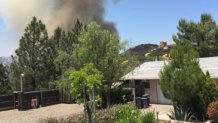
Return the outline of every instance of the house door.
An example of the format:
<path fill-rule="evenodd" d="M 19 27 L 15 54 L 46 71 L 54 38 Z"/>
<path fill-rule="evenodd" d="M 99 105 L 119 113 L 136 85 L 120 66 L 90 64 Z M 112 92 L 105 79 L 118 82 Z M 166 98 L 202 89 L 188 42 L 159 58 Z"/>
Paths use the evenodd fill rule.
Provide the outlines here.
<path fill-rule="evenodd" d="M 172 104 L 172 103 L 169 99 L 165 98 L 160 88 L 160 86 L 157 82 L 157 91 L 158 95 L 157 93 L 158 99 L 158 103 L 161 104 Z"/>

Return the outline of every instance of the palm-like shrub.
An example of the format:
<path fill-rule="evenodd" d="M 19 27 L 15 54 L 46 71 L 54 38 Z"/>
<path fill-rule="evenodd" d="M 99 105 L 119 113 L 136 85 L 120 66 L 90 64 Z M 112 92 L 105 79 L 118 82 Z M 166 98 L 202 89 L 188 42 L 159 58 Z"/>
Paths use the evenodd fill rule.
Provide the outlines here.
<path fill-rule="evenodd" d="M 186 111 L 181 108 L 177 107 L 174 107 L 174 110 L 171 110 L 170 114 L 168 114 L 169 118 L 173 120 L 186 121 L 191 121 L 196 120 L 195 116 L 189 111 Z"/>
<path fill-rule="evenodd" d="M 148 112 L 142 115 L 141 118 L 141 122 L 144 123 L 156 123 L 156 117 L 154 112 L 150 111 L 151 112 Z"/>

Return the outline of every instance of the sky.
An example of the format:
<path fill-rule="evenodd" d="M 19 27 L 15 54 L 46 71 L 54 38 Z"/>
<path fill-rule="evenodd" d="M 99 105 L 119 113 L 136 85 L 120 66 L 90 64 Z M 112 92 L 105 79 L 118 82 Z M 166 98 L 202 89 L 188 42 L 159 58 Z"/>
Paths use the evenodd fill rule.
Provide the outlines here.
<path fill-rule="evenodd" d="M 105 5 L 106 12 L 105 15 L 105 20 L 109 21 L 114 22 L 119 33 L 121 40 L 129 40 L 129 47 L 132 47 L 141 44 L 151 43 L 155 44 L 159 44 L 160 41 L 167 41 L 169 45 L 172 42 L 172 36 L 178 32 L 177 27 L 178 23 L 180 19 L 185 19 L 189 21 L 193 21 L 198 22 L 202 13 L 206 13 L 211 14 L 214 20 L 218 23 L 218 1 L 216 0 L 155 0 L 120 0 L 114 4 L 111 0 L 108 0 Z M 18 48 L 19 40 L 23 33 L 22 31 L 13 30 L 9 24 L 5 20 L 4 15 L 0 12 L 0 56 L 9 56 L 13 54 L 16 48 Z M 4 0 L 0 0 L 0 2 Z"/>

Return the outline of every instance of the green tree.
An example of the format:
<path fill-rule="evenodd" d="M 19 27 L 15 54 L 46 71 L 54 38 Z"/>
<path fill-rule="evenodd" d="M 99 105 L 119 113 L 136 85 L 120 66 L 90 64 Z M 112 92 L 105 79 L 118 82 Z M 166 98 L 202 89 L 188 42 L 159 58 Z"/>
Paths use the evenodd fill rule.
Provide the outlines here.
<path fill-rule="evenodd" d="M 9 68 L 10 70 L 10 76 L 9 78 L 11 87 L 13 91 L 20 91 L 21 87 L 20 89 L 20 79 L 21 71 L 23 71 L 20 66 L 19 66 L 17 57 L 15 56 L 11 56 L 12 61 Z"/>
<path fill-rule="evenodd" d="M 48 80 L 53 78 L 50 73 L 54 71 L 50 69 L 53 67 L 53 62 L 51 58 L 50 60 L 51 49 L 49 43 L 48 35 L 47 33 L 46 26 L 40 21 L 42 20 L 37 20 L 34 16 L 30 24 L 26 27 L 24 35 L 21 37 L 20 41 L 19 48 L 15 51 L 18 58 L 17 64 L 12 64 L 14 65 L 18 65 L 20 69 L 19 71 L 25 74 L 24 79 L 24 90 L 35 90 L 41 88 L 48 88 L 48 84 L 47 82 Z M 15 76 L 13 77 L 17 77 L 19 76 Z M 17 80 L 19 79 L 18 77 Z"/>
<path fill-rule="evenodd" d="M 101 81 L 103 77 L 100 71 L 95 68 L 93 64 L 85 64 L 83 68 L 81 70 L 70 73 L 70 77 L 69 77 L 71 81 L 72 91 L 72 95 L 73 93 L 74 97 L 80 97 L 80 99 L 84 99 L 84 107 L 87 111 L 89 122 L 90 123 L 92 123 L 92 113 L 94 112 L 91 107 L 91 106 L 89 105 L 93 103 L 89 102 L 95 100 L 95 98 L 92 94 L 94 89 L 95 92 L 99 92 L 100 91 L 102 86 Z M 82 93 L 83 95 L 83 96 L 81 95 Z M 85 114 L 86 116 L 86 111 Z M 79 95 L 81 96 L 78 96 Z"/>
<path fill-rule="evenodd" d="M 200 119 L 202 119 L 206 117 L 206 111 L 207 107 L 211 101 L 213 101 L 217 95 L 217 90 L 213 82 L 208 75 L 205 75 L 201 69 L 199 65 L 198 54 L 192 47 L 190 43 L 189 43 L 185 41 L 178 43 L 175 49 L 171 50 L 170 55 L 170 60 L 165 65 L 163 69 L 160 73 L 160 83 L 161 89 L 163 93 L 167 98 L 172 100 L 174 106 L 177 107 L 177 106 L 185 110 L 189 110 Z"/>
<path fill-rule="evenodd" d="M 78 42 L 78 38 L 83 27 L 82 23 L 78 20 L 77 21 L 73 29 L 67 33 L 60 28 L 58 28 L 56 29 L 54 34 L 51 39 L 51 44 L 53 51 L 54 56 L 55 54 L 55 60 L 54 58 L 53 62 L 55 65 L 57 78 L 56 78 L 55 82 L 50 82 L 53 88 L 54 87 L 58 87 L 61 89 L 63 89 L 63 91 L 66 95 L 70 95 L 71 88 L 70 90 L 68 90 L 69 86 L 69 77 L 68 79 L 69 73 L 70 71 L 75 70 L 75 68 L 79 69 L 78 67 L 74 65 L 74 61 L 72 53 L 73 53 L 76 44 L 77 46 Z"/>
<path fill-rule="evenodd" d="M 128 71 L 131 65 L 134 64 L 135 59 L 128 54 L 130 53 L 123 53 L 125 48 L 125 43 L 120 43 L 117 35 L 111 34 L 109 31 L 101 29 L 99 24 L 95 23 L 96 22 L 91 22 L 82 30 L 80 35 L 79 38 L 79 42 L 77 46 L 75 47 L 75 51 L 73 52 L 74 56 L 74 60 L 75 58 L 77 66 L 82 67 L 84 64 L 89 63 L 93 63 L 96 68 L 101 71 L 104 77 L 104 80 L 108 83 L 104 83 L 106 84 L 106 86 L 102 95 L 106 95 L 106 101 L 103 98 L 103 102 L 106 102 L 106 105 L 109 107 L 111 102 L 111 89 L 112 83 L 116 82 L 123 74 L 128 68 Z"/>
<path fill-rule="evenodd" d="M 10 92 L 11 89 L 9 83 L 10 85 L 9 80 L 9 72 L 7 66 L 4 66 L 1 62 L 0 65 L 0 94 L 5 94 L 9 92 Z"/>
<path fill-rule="evenodd" d="M 200 57 L 218 56 L 218 36 L 217 38 L 218 33 L 218 27 L 216 24 L 216 23 L 209 14 L 202 14 L 201 17 L 201 21 L 196 23 L 197 22 L 189 22 L 183 19 L 179 21 L 178 30 L 179 31 L 176 36 L 175 34 L 173 37 L 173 38 L 176 43 L 182 41 L 190 41 L 193 45 L 195 49 L 199 52 Z"/>

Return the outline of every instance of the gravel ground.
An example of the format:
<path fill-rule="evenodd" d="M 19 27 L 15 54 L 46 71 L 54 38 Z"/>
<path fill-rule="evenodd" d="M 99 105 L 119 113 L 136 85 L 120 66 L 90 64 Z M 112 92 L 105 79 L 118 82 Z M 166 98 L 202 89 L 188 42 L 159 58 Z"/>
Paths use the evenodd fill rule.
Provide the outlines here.
<path fill-rule="evenodd" d="M 171 105 L 166 105 L 154 104 L 150 104 L 152 105 L 148 108 L 142 109 L 143 112 L 154 111 L 155 113 L 158 112 L 158 119 L 166 121 L 170 121 L 170 119 L 167 114 L 169 114 L 172 109 L 173 111 L 173 106 Z"/>
<path fill-rule="evenodd" d="M 24 111 L 18 111 L 17 109 L 5 111 L 0 111 L 0 123 L 35 123 L 40 119 L 42 119 L 50 117 L 62 117 L 84 112 L 83 111 L 83 105 L 73 104 L 58 104 L 56 105 L 49 106 L 45 107 L 42 107 L 37 109 L 33 109 Z"/>

